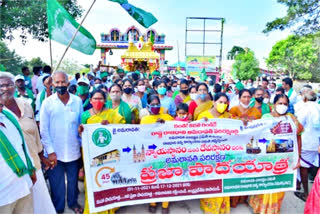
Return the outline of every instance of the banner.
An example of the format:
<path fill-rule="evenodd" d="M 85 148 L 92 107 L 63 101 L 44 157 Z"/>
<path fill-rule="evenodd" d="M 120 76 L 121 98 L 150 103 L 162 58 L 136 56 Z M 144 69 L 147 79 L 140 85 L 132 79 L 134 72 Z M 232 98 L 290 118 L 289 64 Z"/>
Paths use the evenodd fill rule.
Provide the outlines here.
<path fill-rule="evenodd" d="M 105 126 L 98 124 L 86 125 L 82 137 L 85 168 L 90 212 L 96 212 L 123 206 L 153 202 L 171 201 L 222 196 L 249 195 L 295 190 L 296 170 L 293 170 L 298 160 L 296 133 L 296 128 L 290 117 L 267 119 L 253 121 L 246 126 L 240 120 L 222 119 L 203 120 L 190 123 L 178 122 L 168 122 L 164 124 L 140 125 L 116 125 L 110 124 Z"/>
<path fill-rule="evenodd" d="M 188 75 L 195 77 L 199 77 L 201 73 L 201 72 L 204 68 L 206 72 L 216 72 L 215 59 L 214 55 L 210 57 L 206 56 L 186 56 L 186 70 Z"/>
<path fill-rule="evenodd" d="M 75 19 L 66 11 L 64 7 L 59 4 L 56 0 L 47 0 L 47 10 L 48 26 L 49 38 L 67 46 L 71 40 L 75 33 L 79 25 Z M 88 55 L 92 55 L 96 48 L 96 42 L 93 36 L 85 28 L 81 26 L 75 37 L 75 38 L 72 42 L 70 47 Z"/>

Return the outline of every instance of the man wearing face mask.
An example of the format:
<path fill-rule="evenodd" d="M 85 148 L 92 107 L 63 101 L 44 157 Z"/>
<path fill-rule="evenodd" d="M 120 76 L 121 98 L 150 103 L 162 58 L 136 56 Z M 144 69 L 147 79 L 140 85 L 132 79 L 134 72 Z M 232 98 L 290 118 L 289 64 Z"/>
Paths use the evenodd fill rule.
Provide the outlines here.
<path fill-rule="evenodd" d="M 67 176 L 67 201 L 68 207 L 77 213 L 82 213 L 83 210 L 78 203 L 78 180 L 79 164 L 81 140 L 78 134 L 78 129 L 81 119 L 81 115 L 83 111 L 83 105 L 82 101 L 79 97 L 69 93 L 67 90 L 69 83 L 67 73 L 60 71 L 53 73 L 53 83 L 56 93 L 47 98 L 43 101 L 40 113 L 40 133 L 42 138 L 41 141 L 48 155 L 50 166 L 48 173 L 52 199 L 54 205 L 57 213 L 61 213 L 64 212 L 65 204 L 65 195 L 66 190 L 65 183 L 65 171 Z"/>
<path fill-rule="evenodd" d="M 89 101 L 89 97 L 90 83 L 88 79 L 84 77 L 82 77 L 78 79 L 77 86 L 77 90 L 76 94 L 80 97 L 83 103 L 83 107 L 84 111 L 86 111 L 93 107 Z"/>
<path fill-rule="evenodd" d="M 253 84 L 254 82 L 252 78 L 248 79 L 248 81 L 246 85 L 246 89 L 249 89 L 253 87 Z"/>
<path fill-rule="evenodd" d="M 250 107 L 254 107 L 259 110 L 259 112 L 263 115 L 271 112 L 271 109 L 269 105 L 265 103 L 263 103 L 265 91 L 263 88 L 257 88 L 254 93 L 254 98 L 250 103 Z"/>
<path fill-rule="evenodd" d="M 21 75 L 17 75 L 15 78 L 16 92 L 15 90 L 14 97 L 19 98 L 21 98 L 25 100 L 31 105 L 33 109 L 35 108 L 34 97 L 33 92 L 28 88 L 27 88 L 25 84 L 25 80 L 23 76 Z"/>

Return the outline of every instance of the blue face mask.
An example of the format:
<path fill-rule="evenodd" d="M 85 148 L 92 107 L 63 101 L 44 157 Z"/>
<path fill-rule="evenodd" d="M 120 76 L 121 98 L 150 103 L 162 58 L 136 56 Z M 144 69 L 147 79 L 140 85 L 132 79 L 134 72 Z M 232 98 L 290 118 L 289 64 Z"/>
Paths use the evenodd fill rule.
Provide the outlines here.
<path fill-rule="evenodd" d="M 166 88 L 158 88 L 157 91 L 160 95 L 165 95 L 166 93 Z"/>
<path fill-rule="evenodd" d="M 199 96 L 202 101 L 206 101 L 205 100 L 207 96 L 208 95 L 203 93 L 199 95 Z"/>

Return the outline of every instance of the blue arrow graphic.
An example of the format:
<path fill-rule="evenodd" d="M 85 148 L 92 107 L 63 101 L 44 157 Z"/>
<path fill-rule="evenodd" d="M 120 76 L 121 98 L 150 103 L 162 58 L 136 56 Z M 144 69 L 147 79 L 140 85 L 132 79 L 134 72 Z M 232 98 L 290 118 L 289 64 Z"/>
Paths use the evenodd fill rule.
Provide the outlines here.
<path fill-rule="evenodd" d="M 125 148 L 123 148 L 123 152 L 128 152 L 128 154 L 131 150 L 131 148 L 129 147 Z"/>
<path fill-rule="evenodd" d="M 264 137 L 263 139 L 259 139 L 259 143 L 266 143 L 267 141 Z"/>
<path fill-rule="evenodd" d="M 149 149 L 153 149 L 154 151 L 157 147 L 154 143 L 153 145 L 149 145 L 148 148 Z"/>

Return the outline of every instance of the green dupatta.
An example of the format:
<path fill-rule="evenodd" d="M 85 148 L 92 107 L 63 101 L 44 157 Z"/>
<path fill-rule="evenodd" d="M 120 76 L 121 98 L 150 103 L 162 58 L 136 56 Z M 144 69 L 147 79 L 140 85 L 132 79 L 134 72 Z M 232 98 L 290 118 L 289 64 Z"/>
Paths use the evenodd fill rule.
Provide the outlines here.
<path fill-rule="evenodd" d="M 14 125 L 18 130 L 22 140 L 22 144 L 23 150 L 25 154 L 27 166 L 24 163 L 22 159 L 17 152 L 4 133 L 0 130 L 0 152 L 4 159 L 8 165 L 18 177 L 22 177 L 26 174 L 32 175 L 36 168 L 32 165 L 32 161 L 28 155 L 23 133 L 20 126 L 18 122 L 12 114 L 5 110 L 2 110 L 2 112 Z"/>
<path fill-rule="evenodd" d="M 269 105 L 268 105 L 264 103 L 262 103 L 261 108 L 261 114 L 263 115 L 269 113 L 270 113 L 270 109 Z M 252 107 L 256 106 L 255 105 L 255 101 L 256 103 L 255 99 L 253 102 L 251 102 L 249 106 Z"/>
<path fill-rule="evenodd" d="M 125 118 L 126 122 L 126 124 L 131 124 L 131 111 L 130 106 L 126 103 L 124 101 L 120 100 L 120 104 L 118 108 L 118 113 Z M 112 101 L 110 100 L 109 99 L 106 103 L 106 108 L 111 109 L 113 109 L 112 105 Z"/>

